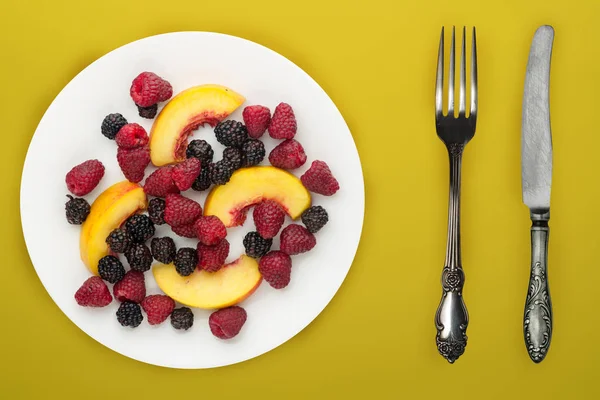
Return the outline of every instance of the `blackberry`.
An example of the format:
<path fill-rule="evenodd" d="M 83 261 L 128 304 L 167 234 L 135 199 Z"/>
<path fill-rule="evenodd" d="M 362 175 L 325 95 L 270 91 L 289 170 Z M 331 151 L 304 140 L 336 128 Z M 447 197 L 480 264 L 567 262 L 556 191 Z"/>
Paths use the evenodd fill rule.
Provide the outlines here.
<path fill-rule="evenodd" d="M 191 188 L 196 191 L 203 191 L 209 189 L 212 184 L 210 174 L 210 170 L 215 167 L 212 166 L 215 165 L 211 163 L 206 165 L 207 166 L 202 165 L 200 173 L 193 183 Z"/>
<path fill-rule="evenodd" d="M 75 198 L 70 195 L 66 195 L 69 199 L 65 205 L 66 218 L 69 224 L 73 224 L 78 225 L 82 224 L 86 219 L 90 212 L 91 208 L 89 204 L 85 199 L 81 198 Z"/>
<path fill-rule="evenodd" d="M 125 224 L 125 228 L 127 232 L 131 238 L 133 242 L 139 243 L 143 243 L 145 242 L 154 235 L 155 231 L 154 223 L 150 219 L 148 216 L 140 214 L 135 214 L 126 220 Z"/>
<path fill-rule="evenodd" d="M 149 201 L 148 207 L 148 211 L 149 217 L 153 224 L 157 225 L 161 225 L 165 224 L 164 216 L 164 212 L 166 204 L 164 199 L 158 198 L 154 198 Z"/>
<path fill-rule="evenodd" d="M 302 222 L 311 233 L 315 233 L 328 223 L 328 213 L 323 207 L 319 206 L 312 206 L 306 210 L 302 213 L 301 218 Z"/>
<path fill-rule="evenodd" d="M 133 243 L 127 250 L 125 253 L 125 256 L 129 264 L 131 269 L 139 271 L 144 272 L 149 270 L 153 261 L 152 254 L 150 250 L 145 244 L 139 243 Z"/>
<path fill-rule="evenodd" d="M 154 259 L 162 263 L 167 264 L 171 263 L 175 257 L 176 251 L 176 246 L 172 238 L 168 237 L 156 238 L 156 237 L 151 240 L 151 252 Z"/>
<path fill-rule="evenodd" d="M 213 158 L 214 152 L 210 144 L 204 140 L 192 140 L 188 145 L 186 152 L 186 157 L 189 158 L 194 157 L 200 160 L 203 167 L 208 164 L 212 162 Z"/>
<path fill-rule="evenodd" d="M 222 160 L 210 165 L 209 172 L 211 181 L 216 185 L 223 185 L 227 183 L 230 179 L 234 171 L 233 166 L 226 160 Z"/>
<path fill-rule="evenodd" d="M 100 259 L 98 265 L 98 272 L 101 278 L 106 281 L 113 284 L 118 282 L 123 279 L 125 273 L 125 269 L 123 265 L 120 260 L 116 257 L 111 255 L 107 255 Z"/>
<path fill-rule="evenodd" d="M 147 107 L 142 107 L 136 104 L 138 111 L 140 117 L 148 119 L 152 119 L 156 116 L 158 108 L 158 104 L 155 104 L 151 106 Z"/>
<path fill-rule="evenodd" d="M 182 307 L 180 308 L 174 309 L 170 316 L 171 320 L 171 324 L 173 328 L 180 330 L 187 330 L 193 326 L 194 319 L 194 315 L 190 308 L 186 307 Z"/>
<path fill-rule="evenodd" d="M 270 250 L 272 243 L 272 239 L 265 239 L 260 236 L 256 231 L 247 233 L 243 240 L 243 244 L 247 255 L 254 258 L 259 258 L 265 255 Z"/>
<path fill-rule="evenodd" d="M 241 168 L 243 161 L 243 153 L 240 149 L 233 147 L 226 147 L 223 152 L 223 159 L 229 162 L 234 170 Z"/>
<path fill-rule="evenodd" d="M 116 313 L 118 322 L 123 326 L 128 326 L 134 328 L 140 325 L 143 320 L 143 316 L 142 314 L 140 305 L 136 303 L 129 301 L 124 301 L 119 307 Z"/>
<path fill-rule="evenodd" d="M 114 253 L 124 253 L 127 249 L 131 243 L 131 239 L 125 230 L 120 228 L 117 228 L 112 231 L 106 239 L 106 242 L 110 248 Z"/>
<path fill-rule="evenodd" d="M 241 147 L 248 138 L 247 128 L 240 122 L 232 120 L 228 120 L 219 123 L 214 130 L 218 142 L 225 146 Z"/>
<path fill-rule="evenodd" d="M 114 140 L 118 131 L 129 122 L 119 113 L 113 113 L 106 116 L 103 121 L 101 127 L 101 131 L 103 135 L 109 139 Z"/>
<path fill-rule="evenodd" d="M 249 139 L 243 144 L 242 149 L 244 155 L 243 159 L 244 161 L 243 166 L 248 167 L 260 164 L 263 160 L 265 156 L 265 149 L 264 145 L 261 140 L 253 139 Z"/>
<path fill-rule="evenodd" d="M 188 276 L 193 273 L 197 266 L 198 262 L 198 257 L 197 250 L 193 248 L 185 247 L 178 250 L 174 260 L 174 264 L 177 272 L 182 276 Z"/>

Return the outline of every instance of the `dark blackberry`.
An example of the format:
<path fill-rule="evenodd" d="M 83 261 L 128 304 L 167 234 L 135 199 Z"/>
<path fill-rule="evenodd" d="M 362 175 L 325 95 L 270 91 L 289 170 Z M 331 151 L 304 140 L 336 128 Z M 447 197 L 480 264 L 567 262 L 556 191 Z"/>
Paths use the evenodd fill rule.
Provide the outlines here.
<path fill-rule="evenodd" d="M 182 330 L 187 330 L 193 326 L 194 319 L 194 315 L 190 308 L 186 307 L 182 307 L 180 308 L 174 309 L 170 316 L 171 322 L 172 327 L 179 330 L 184 329 Z"/>
<path fill-rule="evenodd" d="M 215 165 L 211 163 L 206 165 L 202 165 L 200 173 L 192 185 L 192 189 L 196 191 L 203 191 L 209 189 L 212 184 L 210 174 L 210 170 L 215 167 L 212 166 Z"/>
<path fill-rule="evenodd" d="M 232 120 L 228 120 L 219 123 L 214 130 L 218 142 L 225 146 L 241 147 L 248 138 L 247 128 L 240 122 Z"/>
<path fill-rule="evenodd" d="M 138 111 L 140 117 L 148 119 L 152 119 L 156 116 L 158 108 L 158 104 L 155 104 L 151 106 L 147 107 L 142 107 L 136 104 Z"/>
<path fill-rule="evenodd" d="M 129 264 L 131 269 L 139 271 L 144 272 L 149 270 L 153 261 L 153 257 L 151 252 L 149 248 L 144 244 L 140 243 L 134 243 L 125 251 L 125 256 Z"/>
<path fill-rule="evenodd" d="M 106 242 L 111 250 L 115 253 L 124 253 L 127 249 L 131 243 L 131 239 L 125 230 L 120 228 L 117 228 L 112 231 L 106 239 Z"/>
<path fill-rule="evenodd" d="M 101 278 L 106 281 L 113 284 L 118 282 L 124 277 L 125 273 L 125 269 L 123 265 L 117 257 L 111 255 L 107 255 L 100 259 L 98 265 L 98 272 Z"/>
<path fill-rule="evenodd" d="M 171 263 L 175 257 L 176 251 L 176 246 L 172 238 L 168 237 L 156 238 L 156 237 L 151 240 L 151 252 L 154 259 L 162 263 L 167 264 Z"/>
<path fill-rule="evenodd" d="M 197 266 L 198 262 L 198 257 L 197 250 L 193 248 L 185 247 L 178 250 L 174 260 L 174 264 L 177 272 L 182 276 L 188 276 L 193 273 Z"/>
<path fill-rule="evenodd" d="M 164 199 L 158 198 L 154 198 L 149 201 L 148 208 L 148 212 L 150 220 L 156 225 L 161 225 L 165 224 L 164 216 L 164 212 L 166 204 Z"/>
<path fill-rule="evenodd" d="M 315 233 L 328 223 L 328 213 L 323 207 L 319 206 L 312 206 L 306 210 L 302 213 L 301 218 L 302 222 L 311 233 Z"/>
<path fill-rule="evenodd" d="M 78 225 L 82 224 L 86 219 L 90 212 L 90 205 L 85 199 L 81 198 L 75 198 L 70 195 L 66 195 L 69 199 L 65 205 L 66 218 L 69 224 L 73 224 Z"/>
<path fill-rule="evenodd" d="M 230 163 L 233 169 L 236 170 L 242 167 L 243 161 L 243 153 L 240 149 L 233 147 L 228 147 L 224 149 L 222 158 Z"/>
<path fill-rule="evenodd" d="M 113 113 L 106 116 L 103 121 L 101 127 L 101 131 L 103 135 L 109 139 L 114 140 L 118 131 L 129 122 L 119 113 Z"/>
<path fill-rule="evenodd" d="M 265 156 L 265 149 L 264 145 L 261 140 L 253 139 L 249 139 L 243 144 L 242 149 L 244 155 L 243 159 L 244 161 L 243 166 L 246 167 L 252 166 L 260 164 L 263 160 Z"/>
<path fill-rule="evenodd" d="M 129 301 L 125 301 L 121 303 L 116 313 L 118 322 L 123 326 L 128 326 L 134 328 L 140 325 L 143 320 L 143 316 L 142 314 L 140 305 L 136 303 Z"/>
<path fill-rule="evenodd" d="M 265 239 L 260 236 L 256 231 L 247 233 L 243 240 L 243 244 L 247 255 L 254 258 L 259 258 L 265 255 L 270 250 L 272 243 L 272 239 Z"/>
<path fill-rule="evenodd" d="M 226 160 L 222 160 L 210 165 L 209 172 L 212 183 L 216 185 L 223 185 L 227 183 L 230 179 L 234 171 L 233 166 Z"/>
<path fill-rule="evenodd" d="M 153 223 L 147 215 L 135 214 L 127 219 L 125 223 L 125 228 L 127 232 L 131 238 L 133 242 L 140 243 L 144 243 L 153 236 L 155 232 L 155 228 Z"/>
<path fill-rule="evenodd" d="M 200 160 L 202 167 L 207 165 L 212 162 L 213 158 L 214 152 L 211 146 L 207 141 L 203 140 L 192 140 L 188 145 L 186 152 L 186 157 L 189 158 L 194 157 Z"/>

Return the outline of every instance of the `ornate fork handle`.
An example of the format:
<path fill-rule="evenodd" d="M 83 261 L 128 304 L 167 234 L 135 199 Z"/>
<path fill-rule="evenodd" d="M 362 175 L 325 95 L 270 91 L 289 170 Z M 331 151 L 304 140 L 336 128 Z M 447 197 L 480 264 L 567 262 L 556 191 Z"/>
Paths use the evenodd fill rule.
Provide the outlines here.
<path fill-rule="evenodd" d="M 435 316 L 435 323 L 437 330 L 436 340 L 439 353 L 451 363 L 463 354 L 467 343 L 466 331 L 468 324 L 468 313 L 463 299 L 462 292 L 465 280 L 461 259 L 460 240 L 460 190 L 462 155 L 464 144 L 449 144 L 448 148 L 450 163 L 450 188 L 448 234 L 445 266 L 442 273 L 442 297 Z"/>

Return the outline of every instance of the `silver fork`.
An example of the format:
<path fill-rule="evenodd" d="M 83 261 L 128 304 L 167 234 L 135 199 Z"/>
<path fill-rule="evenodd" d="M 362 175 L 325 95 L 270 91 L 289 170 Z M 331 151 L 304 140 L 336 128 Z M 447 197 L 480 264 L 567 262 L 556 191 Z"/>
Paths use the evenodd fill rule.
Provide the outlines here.
<path fill-rule="evenodd" d="M 449 66 L 448 101 L 448 115 L 443 114 L 444 35 L 444 29 L 442 28 L 438 57 L 436 84 L 436 99 L 435 110 L 436 128 L 438 136 L 446 145 L 450 161 L 450 187 L 446 257 L 441 279 L 443 291 L 441 300 L 435 316 L 435 323 L 437 330 L 436 340 L 439 353 L 451 363 L 463 354 L 467 343 L 466 331 L 469 319 L 462 293 L 465 277 L 462 267 L 460 239 L 460 196 L 462 156 L 464 148 L 475 134 L 477 111 L 477 64 L 475 27 L 472 34 L 471 81 L 470 109 L 468 117 L 466 113 L 466 29 L 463 28 L 462 48 L 460 64 L 460 76 L 458 117 L 455 117 L 455 94 L 454 87 L 455 65 L 455 31 L 453 27 Z"/>

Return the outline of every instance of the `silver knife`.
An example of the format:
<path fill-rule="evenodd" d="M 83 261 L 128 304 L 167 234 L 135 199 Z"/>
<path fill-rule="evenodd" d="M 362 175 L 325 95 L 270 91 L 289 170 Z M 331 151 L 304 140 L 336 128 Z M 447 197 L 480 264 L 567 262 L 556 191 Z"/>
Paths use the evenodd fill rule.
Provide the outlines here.
<path fill-rule="evenodd" d="M 531 45 L 526 73 L 522 111 L 522 191 L 523 201 L 530 210 L 531 225 L 531 267 L 528 293 L 526 299 L 523 328 L 525 342 L 530 358 L 537 363 L 541 362 L 547 354 L 550 345 L 553 327 L 551 299 L 548 285 L 547 270 L 551 183 L 552 177 L 552 144 L 549 103 L 549 87 L 550 69 L 554 32 L 553 27 L 545 25 L 537 28 Z"/>

